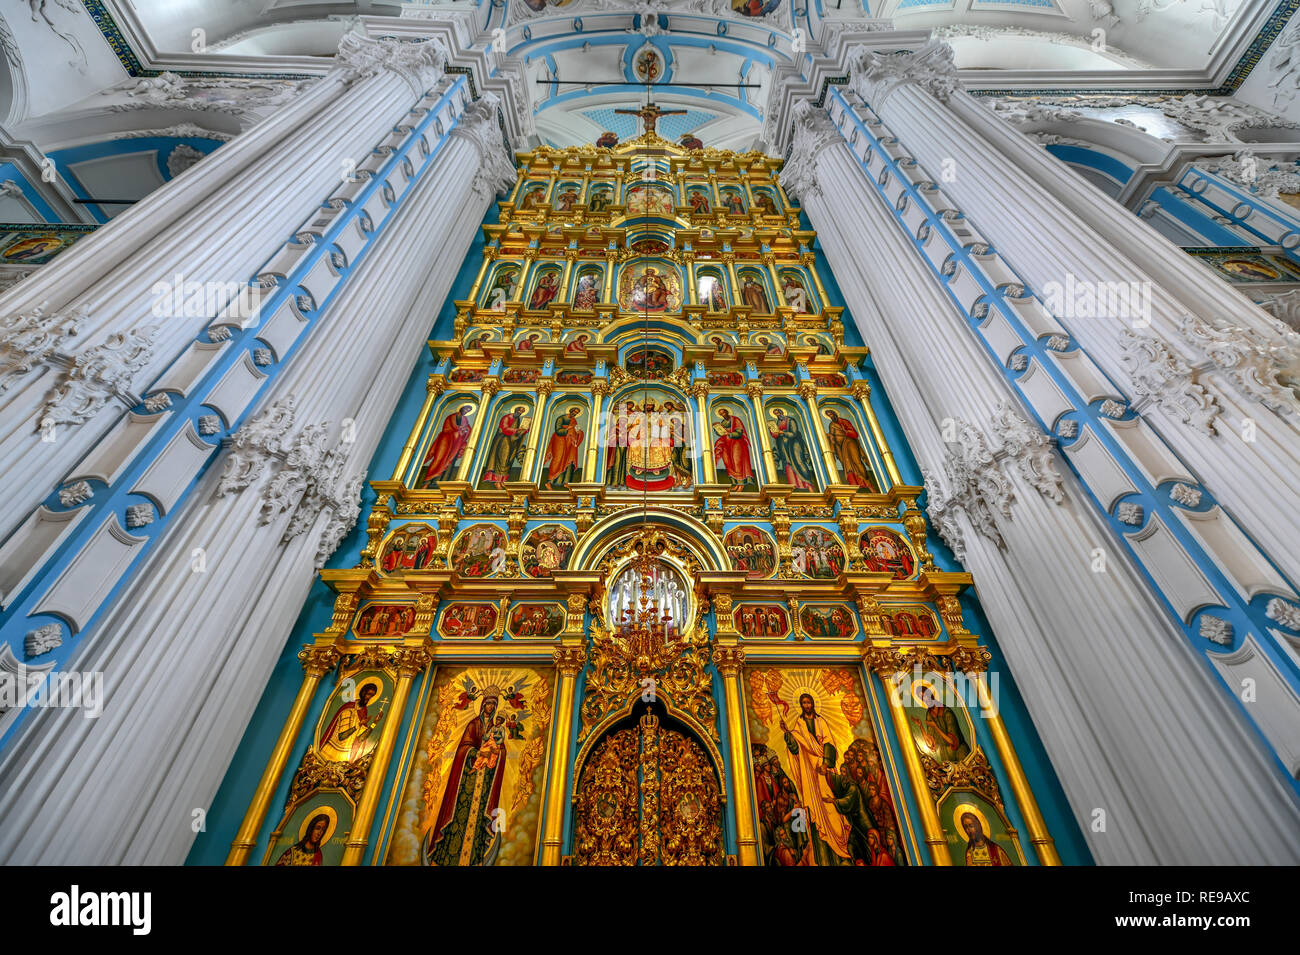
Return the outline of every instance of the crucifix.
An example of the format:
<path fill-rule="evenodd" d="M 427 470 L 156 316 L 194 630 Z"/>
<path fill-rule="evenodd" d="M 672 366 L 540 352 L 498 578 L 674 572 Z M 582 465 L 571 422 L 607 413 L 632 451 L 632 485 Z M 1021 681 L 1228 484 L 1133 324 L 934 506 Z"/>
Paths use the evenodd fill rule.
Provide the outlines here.
<path fill-rule="evenodd" d="M 645 125 L 644 133 L 648 135 L 656 135 L 656 120 L 663 116 L 684 114 L 688 111 L 682 109 L 672 110 L 662 110 L 657 104 L 650 103 L 638 110 L 616 109 L 614 113 L 639 116 Z"/>

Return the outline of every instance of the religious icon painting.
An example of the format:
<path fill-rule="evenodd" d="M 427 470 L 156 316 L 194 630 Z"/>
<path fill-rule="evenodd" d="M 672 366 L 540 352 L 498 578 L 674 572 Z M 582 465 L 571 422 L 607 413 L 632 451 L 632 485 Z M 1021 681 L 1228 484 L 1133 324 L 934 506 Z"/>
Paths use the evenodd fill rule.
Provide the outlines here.
<path fill-rule="evenodd" d="M 762 315 L 773 315 L 772 299 L 769 293 L 766 279 L 758 269 L 750 268 L 739 268 L 737 272 L 737 278 L 740 284 L 737 294 L 737 304 L 748 307 L 753 314 Z"/>
<path fill-rule="evenodd" d="M 552 265 L 538 267 L 533 280 L 532 288 L 527 301 L 527 308 L 531 310 L 542 310 L 548 308 L 557 298 L 561 290 L 560 285 L 561 271 L 560 267 Z"/>
<path fill-rule="evenodd" d="M 419 571 L 428 567 L 438 543 L 437 529 L 425 523 L 407 523 L 399 526 L 392 530 L 382 546 L 377 559 L 377 568 L 387 574 L 398 574 L 410 571 Z"/>
<path fill-rule="evenodd" d="M 719 186 L 718 191 L 718 202 L 723 211 L 731 215 L 743 215 L 747 210 L 747 204 L 742 190 L 737 186 Z"/>
<path fill-rule="evenodd" d="M 531 413 L 533 405 L 532 399 L 511 393 L 504 395 L 493 417 L 493 426 L 488 432 L 487 452 L 479 475 L 478 488 L 504 489 L 507 482 L 520 480 L 524 458 L 532 425 Z"/>
<path fill-rule="evenodd" d="M 506 537 L 504 530 L 494 524 L 473 524 L 460 533 L 454 542 L 451 550 L 450 563 L 452 569 L 462 577 L 483 578 L 501 575 L 508 571 L 505 551 Z"/>
<path fill-rule="evenodd" d="M 910 605 L 899 608 L 889 607 L 882 607 L 882 624 L 891 637 L 906 640 L 935 640 L 941 633 L 941 627 L 937 615 L 930 609 L 920 605 Z"/>
<path fill-rule="evenodd" d="M 586 445 L 587 423 L 587 408 L 585 399 L 562 396 L 556 404 L 542 461 L 541 487 L 551 490 L 562 490 L 571 483 L 581 481 L 584 466 L 583 451 Z"/>
<path fill-rule="evenodd" d="M 731 0 L 731 7 L 734 12 L 747 17 L 762 17 L 768 15 L 779 7 L 782 0 Z"/>
<path fill-rule="evenodd" d="M 448 381 L 452 383 L 476 383 L 484 381 L 488 375 L 485 369 L 457 368 L 448 377 Z"/>
<path fill-rule="evenodd" d="M 490 603 L 456 602 L 444 606 L 436 628 L 439 635 L 445 638 L 458 639 L 483 638 L 491 635 L 496 631 L 499 613 L 497 605 Z"/>
<path fill-rule="evenodd" d="M 709 184 L 704 182 L 688 182 L 683 187 L 685 199 L 685 203 L 690 209 L 693 214 L 707 215 L 713 212 L 711 198 L 712 190 Z"/>
<path fill-rule="evenodd" d="M 481 301 L 482 307 L 496 311 L 503 311 L 507 302 L 514 298 L 522 271 L 522 267 L 515 263 L 502 263 L 492 272 Z"/>
<path fill-rule="evenodd" d="M 355 807 L 342 791 L 332 790 L 319 790 L 293 807 L 272 836 L 264 864 L 276 866 L 318 866 L 339 865 L 342 860 Z"/>
<path fill-rule="evenodd" d="M 771 576 L 777 570 L 777 550 L 771 537 L 766 531 L 754 526 L 741 526 L 732 529 L 726 533 L 723 541 L 732 569 L 745 571 L 749 579 L 763 579 Z"/>
<path fill-rule="evenodd" d="M 763 187 L 753 187 L 754 209 L 765 216 L 778 216 L 782 215 L 780 200 L 771 189 Z"/>
<path fill-rule="evenodd" d="M 765 388 L 777 388 L 786 387 L 793 388 L 796 382 L 792 374 L 784 372 L 762 372 L 759 379 Z"/>
<path fill-rule="evenodd" d="M 921 753 L 940 763 L 964 762 L 974 754 L 974 728 L 965 705 L 952 683 L 938 672 L 904 682 L 898 689 L 916 748 Z"/>
<path fill-rule="evenodd" d="M 385 861 L 390 865 L 473 866 L 532 864 L 536 852 L 546 750 L 553 704 L 553 673 L 548 669 L 522 666 L 440 666 L 431 688 L 420 725 L 414 761 L 402 788 L 402 807 Z"/>
<path fill-rule="evenodd" d="M 436 430 L 420 467 L 418 485 L 422 488 L 430 487 L 441 481 L 455 480 L 467 447 L 477 409 L 477 398 L 453 396 L 442 404 L 438 414 L 433 418 Z"/>
<path fill-rule="evenodd" d="M 533 578 L 550 578 L 554 571 L 566 569 L 575 544 L 575 537 L 571 530 L 561 525 L 545 525 L 534 529 L 527 534 L 521 547 L 520 562 L 524 575 Z"/>
<path fill-rule="evenodd" d="M 838 388 L 844 388 L 847 383 L 845 377 L 837 373 L 817 373 L 812 376 L 815 384 L 820 388 L 825 388 L 829 389 Z"/>
<path fill-rule="evenodd" d="M 744 377 L 741 373 L 734 371 L 710 371 L 707 375 L 707 381 L 710 387 L 729 388 L 740 388 L 744 383 Z"/>
<path fill-rule="evenodd" d="M 739 401 L 714 401 L 710 409 L 711 427 L 713 434 L 712 451 L 718 482 L 726 481 L 733 490 L 744 491 L 757 491 L 760 483 L 756 462 L 759 458 L 754 451 L 759 436 L 753 434 L 748 413 Z"/>
<path fill-rule="evenodd" d="M 864 690 L 856 671 L 847 667 L 756 667 L 747 671 L 746 705 L 759 817 L 759 833 L 765 864 L 779 866 L 899 866 L 908 864 L 891 769 L 883 758 L 868 712 Z"/>
<path fill-rule="evenodd" d="M 600 302 L 603 291 L 604 271 L 601 266 L 585 265 L 578 269 L 573 292 L 572 301 L 573 308 L 577 310 L 592 310 Z"/>
<path fill-rule="evenodd" d="M 818 489 L 818 478 L 812 450 L 815 439 L 808 431 L 804 417 L 799 408 L 788 400 L 771 400 L 766 403 L 765 410 L 768 416 L 766 424 L 775 465 L 777 481 L 801 491 L 814 491 Z"/>
<path fill-rule="evenodd" d="M 790 626 L 787 608 L 776 604 L 742 604 L 733 610 L 733 624 L 742 636 L 751 639 L 783 639 L 790 634 Z"/>
<path fill-rule="evenodd" d="M 730 332 L 715 332 L 708 335 L 705 343 L 712 347 L 715 357 L 719 359 L 733 359 L 737 356 L 736 347 L 736 337 Z"/>
<path fill-rule="evenodd" d="M 880 493 L 880 485 L 873 469 L 869 463 L 864 440 L 853 413 L 848 406 L 840 402 L 826 401 L 821 404 L 822 421 L 826 431 L 826 435 L 838 468 L 840 482 L 860 487 L 872 493 Z"/>
<path fill-rule="evenodd" d="M 865 568 L 872 572 L 889 572 L 894 580 L 908 579 L 916 573 L 917 561 L 911 547 L 899 533 L 888 528 L 878 526 L 869 528 L 860 535 L 859 548 L 862 554 Z"/>
<path fill-rule="evenodd" d="M 544 181 L 529 181 L 522 185 L 518 194 L 517 208 L 524 210 L 542 210 L 548 208 L 546 199 L 549 183 Z"/>
<path fill-rule="evenodd" d="M 502 377 L 502 381 L 507 384 L 532 384 L 538 381 L 541 373 L 539 369 L 533 368 L 513 368 L 505 371 Z"/>
<path fill-rule="evenodd" d="M 940 824 L 944 830 L 953 864 L 966 867 L 1021 866 L 1026 864 L 1020 845 L 1005 816 L 992 801 L 979 792 L 969 789 L 952 789 L 941 799 L 939 807 Z"/>
<path fill-rule="evenodd" d="M 814 358 L 826 358 L 835 355 L 834 343 L 828 335 L 817 335 L 805 334 L 799 336 L 798 347 L 803 348 L 812 348 Z"/>
<path fill-rule="evenodd" d="M 652 347 L 635 347 L 626 354 L 624 361 L 624 368 L 631 376 L 640 380 L 661 380 L 671 374 L 676 368 L 675 356 L 669 350 Z"/>
<path fill-rule="evenodd" d="M 699 269 L 697 273 L 697 293 L 699 303 L 705 306 L 709 314 L 716 314 L 725 313 L 729 306 L 725 282 L 719 270 L 710 267 Z"/>
<path fill-rule="evenodd" d="M 340 681 L 327 700 L 314 734 L 313 746 L 318 759 L 328 763 L 358 763 L 370 754 L 378 743 L 394 691 L 393 678 L 384 670 L 363 670 L 350 673 L 347 678 Z"/>
<path fill-rule="evenodd" d="M 590 183 L 587 200 L 587 210 L 592 213 L 603 213 L 607 211 L 608 207 L 614 203 L 615 187 L 612 182 L 599 181 Z M 616 135 L 611 146 L 618 144 Z M 608 133 L 604 136 L 613 136 L 614 134 Z M 597 145 L 603 145 L 598 141 Z"/>
<path fill-rule="evenodd" d="M 669 491 L 690 489 L 694 483 L 694 468 L 690 405 L 682 395 L 661 387 L 638 389 L 612 403 L 606 423 L 605 486 L 636 491 Z"/>
<path fill-rule="evenodd" d="M 838 577 L 845 567 L 845 552 L 839 539 L 828 529 L 814 525 L 799 528 L 791 536 L 792 559 L 795 571 L 802 576 L 814 579 L 833 579 Z"/>
<path fill-rule="evenodd" d="M 801 630 L 806 637 L 816 639 L 851 640 L 857 637 L 859 630 L 858 616 L 854 609 L 846 604 L 805 604 L 799 610 L 799 621 Z"/>
<path fill-rule="evenodd" d="M 796 314 L 813 314 L 819 311 L 815 292 L 811 291 L 806 277 L 799 269 L 787 268 L 779 271 L 782 296 L 787 306 L 791 307 Z"/>
<path fill-rule="evenodd" d="M 634 54 L 634 72 L 639 82 L 650 84 L 657 82 L 663 73 L 663 59 L 660 53 L 648 43 Z"/>
<path fill-rule="evenodd" d="M 553 209 L 562 212 L 573 212 L 581 197 L 582 184 L 579 182 L 565 181 L 557 184 L 553 194 L 552 205 Z"/>
<path fill-rule="evenodd" d="M 764 332 L 759 334 L 751 334 L 750 343 L 762 347 L 764 351 L 764 357 L 771 358 L 782 358 L 785 353 L 785 341 L 783 336 L 778 333 L 770 332 Z"/>
<path fill-rule="evenodd" d="M 682 291 L 681 280 L 675 267 L 668 263 L 660 261 L 636 262 L 625 267 L 620 275 L 619 284 L 619 306 L 626 311 L 641 313 L 679 312 L 682 302 Z"/>
<path fill-rule="evenodd" d="M 529 353 L 534 352 L 537 345 L 549 341 L 549 333 L 533 328 L 527 328 L 515 336 L 513 346 L 516 352 L 523 353 Z"/>
<path fill-rule="evenodd" d="M 641 182 L 628 188 L 625 194 L 626 213 L 630 216 L 652 216 L 664 218 L 675 218 L 675 201 L 673 191 L 665 186 L 654 183 Z"/>
<path fill-rule="evenodd" d="M 584 385 L 591 384 L 594 379 L 593 372 L 582 370 L 564 369 L 559 372 L 556 377 L 557 383 L 564 385 Z"/>
<path fill-rule="evenodd" d="M 567 615 L 563 606 L 558 603 L 521 603 L 512 608 L 508 614 L 506 630 L 510 637 L 519 639 L 538 638 L 551 638 L 563 631 L 567 623 Z"/>
<path fill-rule="evenodd" d="M 76 240 L 76 236 L 66 233 L 47 232 L 34 234 L 26 233 L 0 233 L 0 260 L 7 264 L 17 263 L 31 265 L 45 264 L 66 246 Z"/>
<path fill-rule="evenodd" d="M 415 621 L 415 611 L 413 605 L 404 605 L 380 603 L 367 605 L 358 615 L 354 627 L 354 632 L 358 637 L 399 636 L 411 629 Z"/>

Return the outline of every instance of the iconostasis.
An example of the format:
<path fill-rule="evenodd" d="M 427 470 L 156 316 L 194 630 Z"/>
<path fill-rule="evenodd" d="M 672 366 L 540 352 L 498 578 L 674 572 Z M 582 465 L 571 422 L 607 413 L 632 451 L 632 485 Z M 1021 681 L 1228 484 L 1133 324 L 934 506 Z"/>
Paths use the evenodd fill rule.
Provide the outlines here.
<path fill-rule="evenodd" d="M 236 864 L 524 865 L 528 864 L 1023 865 L 1060 862 L 1045 818 L 1063 805 L 1054 786 L 1036 797 L 1020 749 L 1039 750 L 997 707 L 1007 685 L 970 610 L 972 578 L 932 550 L 920 485 L 906 483 L 898 462 L 910 460 L 873 386 L 868 351 L 851 327 L 805 223 L 778 183 L 779 159 L 667 143 L 652 131 L 627 142 L 520 154 L 517 184 L 487 225 L 472 287 L 430 344 L 433 365 L 417 415 L 390 479 L 376 481 L 363 547 L 321 575 L 335 596 L 331 620 L 302 651 L 304 682 L 283 723 L 228 860 Z"/>

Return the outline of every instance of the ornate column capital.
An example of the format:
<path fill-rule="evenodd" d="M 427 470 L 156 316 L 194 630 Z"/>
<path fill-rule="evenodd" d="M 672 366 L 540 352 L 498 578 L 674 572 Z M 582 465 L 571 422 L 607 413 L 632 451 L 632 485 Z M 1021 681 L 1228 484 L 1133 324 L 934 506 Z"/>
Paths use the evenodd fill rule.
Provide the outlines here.
<path fill-rule="evenodd" d="M 432 661 L 432 656 L 427 648 L 421 647 L 403 647 L 392 652 L 392 661 L 396 668 L 400 677 L 412 678 L 425 670 Z"/>
<path fill-rule="evenodd" d="M 851 57 L 849 62 L 851 86 L 878 114 L 888 96 L 898 88 L 907 84 L 919 86 L 940 102 L 947 103 L 952 94 L 961 88 L 951 46 L 941 40 L 933 38 L 916 50 L 885 53 L 862 51 Z"/>
<path fill-rule="evenodd" d="M 334 669 L 338 664 L 342 655 L 340 651 L 335 645 L 306 647 L 298 653 L 298 658 L 307 674 L 316 677 L 321 677 Z"/>
<path fill-rule="evenodd" d="M 722 676 L 729 678 L 738 675 L 745 658 L 745 650 L 738 646 L 716 646 L 713 651 L 713 662 Z"/>
<path fill-rule="evenodd" d="M 481 162 L 473 180 L 472 189 L 482 195 L 505 195 L 515 182 L 515 168 L 506 147 L 499 119 L 500 98 L 491 92 L 484 92 L 482 96 L 468 104 L 451 131 L 452 136 L 470 141 L 478 151 Z"/>
<path fill-rule="evenodd" d="M 390 39 L 376 39 L 354 32 L 350 32 L 341 37 L 335 61 L 349 86 L 360 80 L 376 76 L 385 71 L 391 71 L 399 75 L 409 84 L 416 95 L 421 95 L 434 85 L 443 74 L 451 56 L 441 40 L 436 38 L 414 43 Z"/>
<path fill-rule="evenodd" d="M 582 671 L 587 661 L 586 650 L 581 646 L 559 646 L 554 649 L 553 654 L 554 664 L 562 675 L 572 678 Z"/>
<path fill-rule="evenodd" d="M 810 195 L 821 195 L 821 188 L 816 176 L 816 160 L 821 151 L 829 145 L 841 139 L 841 134 L 825 110 L 817 107 L 810 100 L 803 100 L 794 105 L 793 134 L 789 156 L 778 176 L 779 182 L 786 193 L 804 200 Z"/>

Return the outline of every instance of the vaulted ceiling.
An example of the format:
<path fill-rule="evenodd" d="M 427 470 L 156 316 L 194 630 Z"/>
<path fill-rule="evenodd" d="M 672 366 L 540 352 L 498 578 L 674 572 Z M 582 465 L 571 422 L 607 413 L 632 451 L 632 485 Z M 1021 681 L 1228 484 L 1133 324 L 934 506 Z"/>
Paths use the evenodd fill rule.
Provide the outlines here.
<path fill-rule="evenodd" d="M 274 0 L 97 0 L 113 19 L 125 44 L 150 60 L 201 53 L 219 70 L 317 70 L 360 16 L 464 16 L 504 54 L 525 64 L 539 139 L 557 145 L 592 141 L 606 129 L 624 136 L 632 133 L 631 118 L 617 112 L 644 100 L 646 81 L 661 85 L 654 96 L 663 106 L 684 110 L 661 126 L 674 139 L 688 133 L 723 148 L 749 148 L 762 128 L 767 95 L 778 70 L 803 70 L 802 49 L 819 32 L 818 19 L 889 19 L 896 29 L 933 31 L 950 43 L 970 85 L 1019 86 L 1029 77 L 1115 87 L 1189 84 L 1192 75 L 1215 76 L 1274 36 L 1295 0 L 429 0 L 425 2 Z M 26 55 L 26 95 L 42 108 L 26 110 L 29 117 L 86 99 L 86 90 L 110 85 L 117 56 L 80 0 L 10 0 L 19 10 L 2 14 Z M 46 64 L 65 62 L 76 69 L 50 79 Z M 6 90 L 0 87 L 0 115 L 4 114 Z"/>

